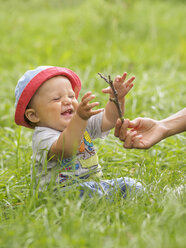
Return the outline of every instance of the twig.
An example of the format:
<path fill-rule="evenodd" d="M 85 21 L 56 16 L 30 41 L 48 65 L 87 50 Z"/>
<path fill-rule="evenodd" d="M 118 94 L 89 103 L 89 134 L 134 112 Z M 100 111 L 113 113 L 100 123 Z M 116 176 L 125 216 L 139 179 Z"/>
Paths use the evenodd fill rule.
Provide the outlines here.
<path fill-rule="evenodd" d="M 124 121 L 124 117 L 122 115 L 121 105 L 118 100 L 118 95 L 117 91 L 114 87 L 113 82 L 111 79 L 110 75 L 108 75 L 108 77 L 103 76 L 103 74 L 99 73 L 97 74 L 108 83 L 112 90 L 114 95 L 114 98 L 110 98 L 110 101 L 113 101 L 115 104 L 117 108 L 119 115 L 120 120 L 121 118 L 122 124 Z"/>

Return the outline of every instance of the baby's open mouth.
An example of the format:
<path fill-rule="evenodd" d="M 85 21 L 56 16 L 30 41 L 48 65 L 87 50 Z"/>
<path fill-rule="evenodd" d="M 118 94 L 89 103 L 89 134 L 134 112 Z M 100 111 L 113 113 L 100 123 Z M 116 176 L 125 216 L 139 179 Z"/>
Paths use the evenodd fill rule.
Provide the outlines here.
<path fill-rule="evenodd" d="M 72 109 L 69 109 L 61 113 L 61 115 L 66 116 L 72 115 L 73 111 Z"/>

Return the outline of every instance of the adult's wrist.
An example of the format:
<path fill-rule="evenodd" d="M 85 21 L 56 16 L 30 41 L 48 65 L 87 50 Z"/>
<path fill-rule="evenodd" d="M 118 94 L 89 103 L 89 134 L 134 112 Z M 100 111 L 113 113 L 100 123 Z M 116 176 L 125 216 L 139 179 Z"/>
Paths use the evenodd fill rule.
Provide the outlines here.
<path fill-rule="evenodd" d="M 171 132 L 173 131 L 168 120 L 165 119 L 165 120 L 158 121 L 159 126 L 162 134 L 162 139 L 164 139 L 174 134 Z"/>
<path fill-rule="evenodd" d="M 169 135 L 169 129 L 167 125 L 166 121 L 162 120 L 158 121 L 157 120 L 158 130 L 158 131 L 161 136 L 161 140 L 166 139 Z"/>

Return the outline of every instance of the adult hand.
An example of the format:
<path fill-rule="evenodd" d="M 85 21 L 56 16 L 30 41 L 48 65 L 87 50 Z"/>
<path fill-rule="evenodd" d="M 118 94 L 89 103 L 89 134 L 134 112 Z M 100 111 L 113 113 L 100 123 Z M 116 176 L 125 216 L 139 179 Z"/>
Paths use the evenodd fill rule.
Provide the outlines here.
<path fill-rule="evenodd" d="M 162 125 L 161 121 L 157 121 L 149 118 L 138 118 L 132 121 L 125 119 L 124 123 L 122 124 L 121 120 L 117 120 L 117 122 L 115 128 L 115 136 L 120 138 L 119 139 L 124 142 L 123 147 L 129 149 L 133 148 L 142 149 L 147 149 L 149 148 L 160 141 L 164 138 L 163 135 L 165 131 L 165 127 Z"/>

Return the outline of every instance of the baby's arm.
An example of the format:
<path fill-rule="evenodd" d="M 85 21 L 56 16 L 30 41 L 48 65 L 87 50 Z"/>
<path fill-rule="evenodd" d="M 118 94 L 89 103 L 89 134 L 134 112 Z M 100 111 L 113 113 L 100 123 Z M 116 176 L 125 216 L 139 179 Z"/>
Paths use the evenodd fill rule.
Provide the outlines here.
<path fill-rule="evenodd" d="M 124 114 L 125 95 L 128 93 L 133 86 L 133 82 L 135 78 L 134 76 L 133 76 L 125 82 L 125 80 L 127 75 L 126 71 L 121 78 L 121 76 L 117 76 L 114 81 L 113 84 L 118 94 L 118 100 L 121 106 L 122 114 Z M 108 101 L 106 105 L 105 110 L 103 115 L 102 126 L 102 132 L 107 131 L 113 128 L 114 127 L 119 116 L 118 111 L 114 102 L 112 101 Z M 111 88 L 109 87 L 101 91 L 104 93 L 110 94 L 110 98 L 114 98 L 114 96 Z"/>
<path fill-rule="evenodd" d="M 60 157 L 66 158 L 71 157 L 76 154 L 76 152 L 79 146 L 84 133 L 86 128 L 87 122 L 90 117 L 99 113 L 103 111 L 103 109 L 93 110 L 92 109 L 99 104 L 98 102 L 90 103 L 88 103 L 96 97 L 91 92 L 87 92 L 83 97 L 77 109 L 76 113 L 75 113 L 66 129 L 61 133 L 59 137 L 53 144 L 49 152 L 48 157 L 57 157 L 62 158 Z"/>

